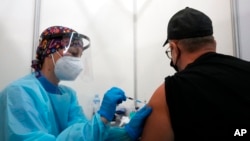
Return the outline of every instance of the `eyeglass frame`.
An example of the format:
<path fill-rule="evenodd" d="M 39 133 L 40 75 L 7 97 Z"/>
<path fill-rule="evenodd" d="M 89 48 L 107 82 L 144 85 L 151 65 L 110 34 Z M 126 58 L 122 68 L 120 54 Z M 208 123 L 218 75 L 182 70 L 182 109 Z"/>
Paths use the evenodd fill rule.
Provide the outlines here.
<path fill-rule="evenodd" d="M 170 47 L 169 46 L 165 52 L 167 56 L 171 61 L 172 58 L 171 51 L 172 53 L 172 51 Z"/>

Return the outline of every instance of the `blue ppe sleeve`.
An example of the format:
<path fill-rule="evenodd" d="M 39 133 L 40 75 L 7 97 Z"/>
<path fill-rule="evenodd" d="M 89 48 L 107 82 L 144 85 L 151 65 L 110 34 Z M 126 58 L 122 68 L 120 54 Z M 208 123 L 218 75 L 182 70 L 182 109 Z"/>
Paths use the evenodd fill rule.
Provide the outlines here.
<path fill-rule="evenodd" d="M 83 113 L 81 106 L 79 105 L 74 91 L 67 87 L 61 86 L 62 95 L 58 95 L 47 93 L 43 87 L 36 78 L 30 75 L 24 78 L 13 83 L 4 89 L 0 94 L 0 109 L 1 113 L 0 120 L 0 141 L 19 141 L 23 140 L 40 141 L 67 141 L 62 137 L 67 137 L 68 140 L 74 140 L 77 136 L 87 141 L 101 141 L 106 135 L 108 128 L 104 125 L 100 119 L 99 115 L 94 117 L 90 122 Z M 87 136 L 94 136 L 93 140 L 92 140 Z"/>
<path fill-rule="evenodd" d="M 58 136 L 57 141 L 105 141 L 103 140 L 107 137 L 109 129 L 109 126 L 106 125 L 102 122 L 99 114 L 95 114 L 92 119 L 91 121 L 83 123 L 76 123 L 69 127 L 65 130 Z"/>
<path fill-rule="evenodd" d="M 133 141 L 132 139 L 128 134 L 124 127 L 110 127 L 110 129 L 109 129 L 107 137 L 103 140 L 105 141 Z"/>
<path fill-rule="evenodd" d="M 39 113 L 47 113 L 48 111 L 44 109 L 44 107 L 40 105 L 40 102 L 33 100 L 31 96 L 27 94 L 28 89 L 26 92 L 23 88 L 14 86 L 10 86 L 2 92 L 0 94 L 0 109 L 2 114 L 0 117 L 0 140 L 3 141 L 8 141 L 27 140 L 40 141 L 44 140 L 53 141 L 56 139 L 52 132 L 50 131 L 51 127 L 47 122 L 43 120 L 42 115 Z"/>
<path fill-rule="evenodd" d="M 102 122 L 99 114 L 95 115 L 92 120 L 88 120 L 83 113 L 81 106 L 78 103 L 75 92 L 71 89 L 65 86 L 61 86 L 62 95 L 51 94 L 47 92 L 36 78 L 32 75 L 29 75 L 19 80 L 14 82 L 10 85 L 0 92 L 0 109 L 1 113 L 0 118 L 0 141 L 75 141 L 105 141 L 103 140 L 112 141 L 129 141 L 129 137 L 124 128 L 116 128 L 110 127 Z"/>

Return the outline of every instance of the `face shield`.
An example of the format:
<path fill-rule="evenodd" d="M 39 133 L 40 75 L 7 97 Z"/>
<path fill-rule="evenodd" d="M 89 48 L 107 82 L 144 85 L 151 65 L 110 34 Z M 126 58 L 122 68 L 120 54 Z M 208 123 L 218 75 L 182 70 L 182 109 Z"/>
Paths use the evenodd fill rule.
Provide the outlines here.
<path fill-rule="evenodd" d="M 69 35 L 65 35 L 62 39 L 61 44 L 65 46 L 65 48 L 63 52 L 63 55 L 69 56 L 68 55 L 75 57 L 80 57 L 83 51 L 89 48 L 90 46 L 90 39 L 86 36 L 85 35 L 74 32 L 73 32 Z M 75 48 L 79 48 L 80 49 L 75 49 Z M 87 40 L 87 45 L 86 43 Z M 84 41 L 85 39 L 85 43 Z"/>
<path fill-rule="evenodd" d="M 76 59 L 78 60 L 80 59 L 83 66 L 83 70 L 82 71 L 79 75 L 78 78 L 80 78 L 83 80 L 92 80 L 92 70 L 90 50 L 86 50 L 90 47 L 90 39 L 86 35 L 80 34 L 76 32 L 73 32 L 69 33 L 65 33 L 55 34 L 44 36 L 41 38 L 50 40 L 57 39 L 61 41 L 60 45 L 62 46 L 62 51 L 60 51 L 60 55 L 63 57 L 69 57 L 69 55 L 72 59 Z M 67 64 L 65 64 L 65 69 L 67 66 Z M 67 73 L 73 73 L 71 72 L 73 71 L 69 72 Z"/>
<path fill-rule="evenodd" d="M 90 38 L 85 35 L 74 32 L 70 32 L 72 33 L 63 33 L 47 35 L 43 36 L 42 39 L 52 40 L 53 39 L 60 39 L 61 41 L 61 46 L 63 46 L 63 53 L 62 55 L 77 57 L 81 57 L 82 52 L 90 47 Z"/>

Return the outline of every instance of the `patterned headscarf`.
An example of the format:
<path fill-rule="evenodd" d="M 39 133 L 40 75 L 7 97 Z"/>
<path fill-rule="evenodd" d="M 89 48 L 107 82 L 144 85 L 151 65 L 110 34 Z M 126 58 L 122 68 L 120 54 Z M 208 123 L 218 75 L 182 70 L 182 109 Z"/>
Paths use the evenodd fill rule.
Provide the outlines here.
<path fill-rule="evenodd" d="M 36 59 L 34 60 L 32 60 L 32 64 L 31 67 L 36 71 L 41 70 L 42 65 L 44 61 L 44 58 L 60 49 L 62 49 L 66 46 L 61 42 L 63 37 L 61 36 L 64 34 L 69 34 L 76 31 L 67 27 L 59 26 L 51 26 L 44 30 L 40 36 L 39 44 L 36 51 Z M 57 35 L 62 35 L 60 36 L 55 36 Z M 83 44 L 82 42 L 81 44 Z"/>

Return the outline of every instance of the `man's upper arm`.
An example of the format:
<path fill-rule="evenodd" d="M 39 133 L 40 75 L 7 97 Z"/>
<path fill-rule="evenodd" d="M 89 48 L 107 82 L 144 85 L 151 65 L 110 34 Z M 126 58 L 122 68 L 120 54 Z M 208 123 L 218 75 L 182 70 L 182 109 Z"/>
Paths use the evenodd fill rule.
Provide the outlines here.
<path fill-rule="evenodd" d="M 167 104 L 166 100 L 165 89 L 165 84 L 163 83 L 162 85 L 158 87 L 152 96 L 148 104 L 153 109 L 151 114 L 148 118 L 145 124 L 142 136 L 142 141 L 154 141 L 152 140 L 161 141 L 172 141 L 173 139 L 173 132 L 171 126 L 169 113 Z"/>

